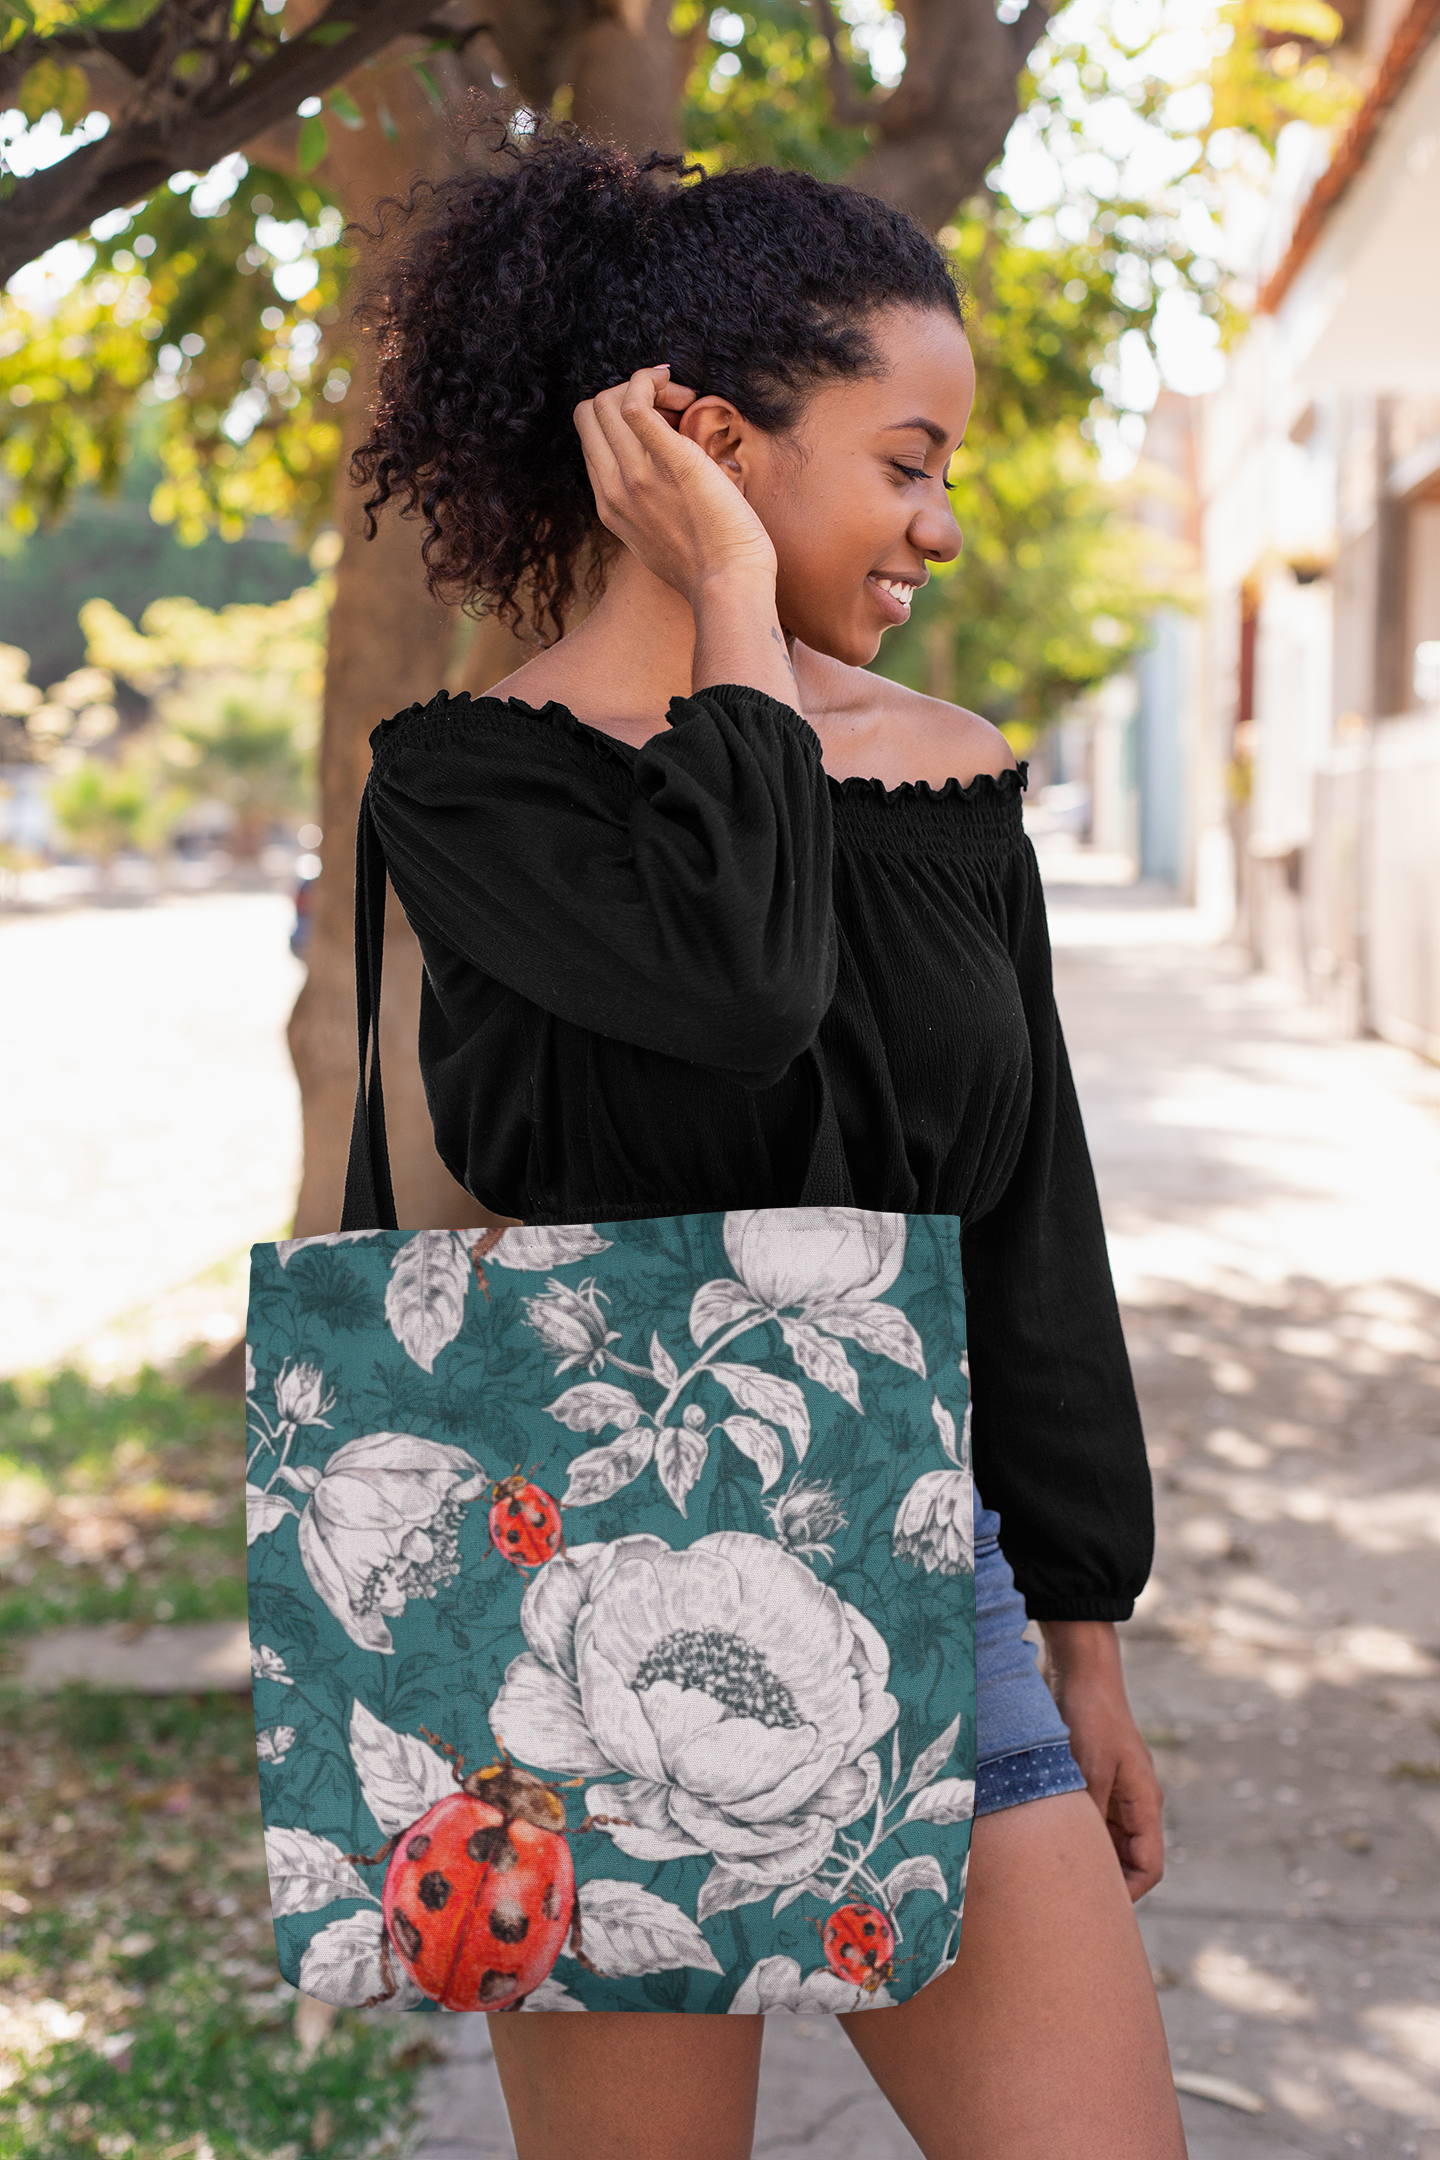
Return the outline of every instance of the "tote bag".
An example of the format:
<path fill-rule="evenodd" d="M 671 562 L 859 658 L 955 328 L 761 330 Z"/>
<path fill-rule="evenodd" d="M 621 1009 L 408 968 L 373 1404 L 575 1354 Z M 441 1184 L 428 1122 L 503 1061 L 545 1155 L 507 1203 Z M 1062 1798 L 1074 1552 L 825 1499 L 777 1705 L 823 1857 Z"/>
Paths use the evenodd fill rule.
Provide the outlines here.
<path fill-rule="evenodd" d="M 342 1230 L 253 1248 L 248 1327 L 246 1485 L 253 1685 L 271 1900 L 282 1975 L 322 2001 L 400 2009 L 836 2013 L 902 2002 L 953 1962 L 960 1926 L 974 1795 L 974 1585 L 967 1373 L 958 1221 L 854 1208 L 822 1069 L 816 1139 L 799 1207 L 483 1231 L 398 1231 L 388 1173 L 377 1041 L 386 872 L 367 804 L 356 850 L 360 1079 Z"/>

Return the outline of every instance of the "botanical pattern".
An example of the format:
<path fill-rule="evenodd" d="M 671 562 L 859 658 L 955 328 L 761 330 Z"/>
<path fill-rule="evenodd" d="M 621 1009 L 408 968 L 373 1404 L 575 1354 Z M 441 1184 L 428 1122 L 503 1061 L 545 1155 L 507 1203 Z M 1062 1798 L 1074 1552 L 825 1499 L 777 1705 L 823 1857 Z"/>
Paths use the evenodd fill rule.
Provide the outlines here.
<path fill-rule="evenodd" d="M 828 1208 L 482 1232 L 350 1233 L 255 1248 L 247 1384 L 253 1679 L 277 1940 L 286 1977 L 325 2000 L 396 2007 L 845 2011 L 901 2001 L 954 1958 L 973 1805 L 973 1532 L 958 1226 L 949 1221 Z"/>
<path fill-rule="evenodd" d="M 970 1417 L 968 1359 L 961 1357 L 961 1366 L 967 1393 L 963 1430 L 958 1442 L 954 1418 L 937 1395 L 932 1402 L 932 1414 L 945 1455 L 955 1467 L 947 1471 L 929 1471 L 917 1479 L 906 1494 L 897 1513 L 892 1541 L 896 1556 L 934 1573 L 974 1575 L 973 1489 L 970 1456 Z"/>

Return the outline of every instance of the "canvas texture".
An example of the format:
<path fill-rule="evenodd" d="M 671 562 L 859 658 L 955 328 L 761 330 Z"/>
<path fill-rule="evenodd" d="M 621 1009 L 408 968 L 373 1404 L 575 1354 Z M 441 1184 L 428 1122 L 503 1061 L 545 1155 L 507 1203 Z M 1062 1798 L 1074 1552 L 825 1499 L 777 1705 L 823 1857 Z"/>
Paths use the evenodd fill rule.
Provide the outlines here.
<path fill-rule="evenodd" d="M 404 2009 L 837 2013 L 900 2003 L 953 1962 L 961 1920 L 975 1779 L 973 1518 L 959 1222 L 843 1207 L 817 1207 L 485 1232 L 345 1232 L 253 1249 L 247 1363 L 249 1602 L 260 1774 L 279 1964 L 286 1978 L 325 2002 Z"/>

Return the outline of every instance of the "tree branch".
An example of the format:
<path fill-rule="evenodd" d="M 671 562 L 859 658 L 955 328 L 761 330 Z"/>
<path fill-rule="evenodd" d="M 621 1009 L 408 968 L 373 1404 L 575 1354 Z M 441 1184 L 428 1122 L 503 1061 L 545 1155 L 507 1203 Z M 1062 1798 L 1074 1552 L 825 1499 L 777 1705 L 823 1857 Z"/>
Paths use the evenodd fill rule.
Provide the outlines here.
<path fill-rule="evenodd" d="M 1030 0 L 1016 21 L 1004 24 L 995 13 L 994 0 L 904 0 L 907 52 L 905 76 L 893 94 L 867 114 L 874 146 L 846 177 L 849 183 L 904 208 L 934 231 L 983 184 L 986 172 L 1001 153 L 1010 127 L 1019 112 L 1018 75 L 1044 31 L 1051 11 L 1046 0 Z"/>
<path fill-rule="evenodd" d="M 838 49 L 836 20 L 829 0 L 816 0 L 818 18 L 828 50 L 827 83 L 830 93 L 833 116 L 843 126 L 867 126 L 874 117 L 879 101 L 866 98 L 856 93 L 847 67 Z"/>
<path fill-rule="evenodd" d="M 236 81 L 233 74 L 244 55 L 232 46 L 224 72 L 195 89 L 177 73 L 176 61 L 211 45 L 197 22 L 189 43 L 178 46 L 157 82 L 155 66 L 164 46 L 159 34 L 148 63 L 146 80 L 103 138 L 85 145 L 46 170 L 13 181 L 3 204 L 3 236 L 0 240 L 0 284 L 31 259 L 113 210 L 151 192 L 181 170 L 203 171 L 275 123 L 290 117 L 304 98 L 319 95 L 390 42 L 428 20 L 435 0 L 331 0 L 317 20 Z M 28 41 L 28 65 L 45 55 L 55 40 Z M 347 33 L 330 43 L 324 33 L 344 25 Z"/>

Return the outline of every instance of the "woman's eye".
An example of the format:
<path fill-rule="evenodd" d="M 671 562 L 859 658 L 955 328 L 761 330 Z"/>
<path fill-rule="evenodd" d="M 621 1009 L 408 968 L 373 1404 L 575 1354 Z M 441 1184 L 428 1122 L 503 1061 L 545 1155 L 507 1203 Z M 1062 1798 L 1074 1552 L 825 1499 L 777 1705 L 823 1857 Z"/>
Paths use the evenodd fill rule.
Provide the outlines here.
<path fill-rule="evenodd" d="M 928 477 L 923 466 L 918 468 L 907 466 L 898 461 L 894 461 L 895 469 L 909 478 L 922 480 Z"/>

